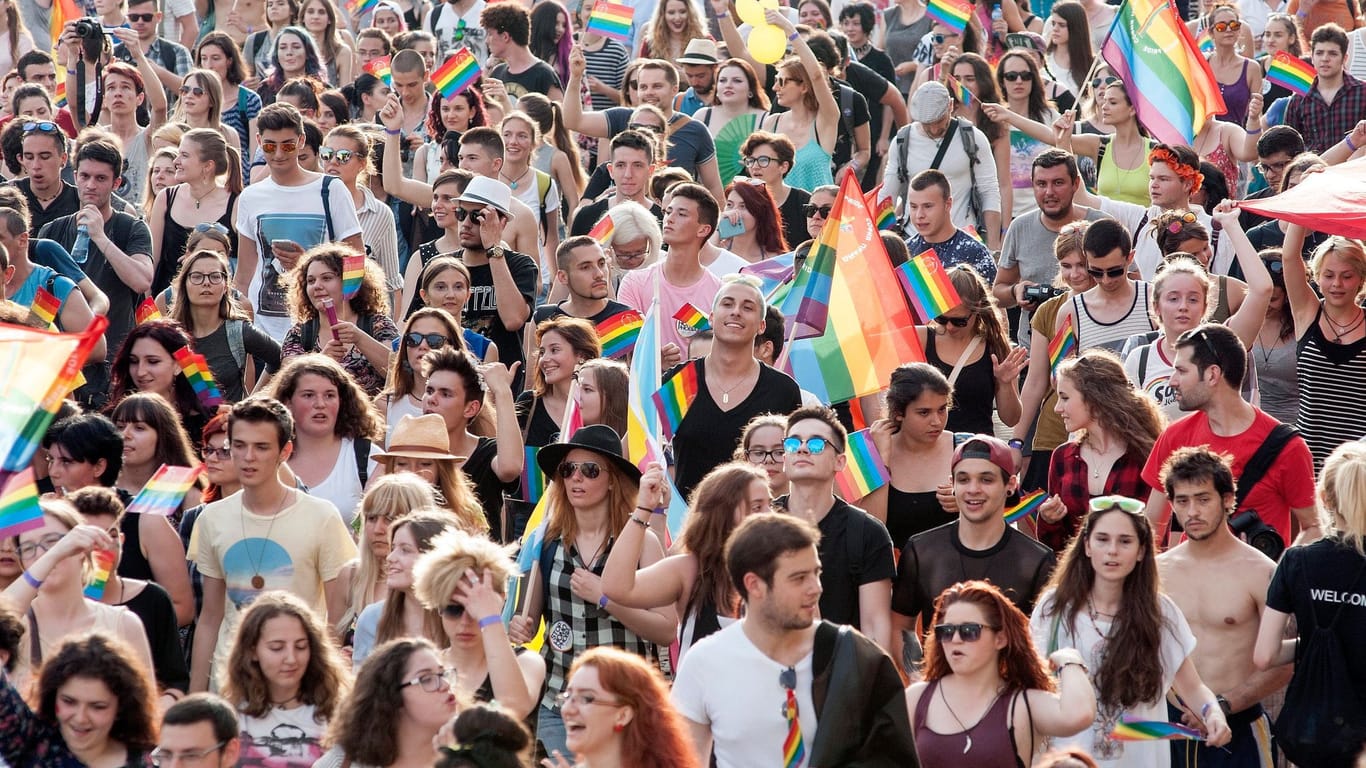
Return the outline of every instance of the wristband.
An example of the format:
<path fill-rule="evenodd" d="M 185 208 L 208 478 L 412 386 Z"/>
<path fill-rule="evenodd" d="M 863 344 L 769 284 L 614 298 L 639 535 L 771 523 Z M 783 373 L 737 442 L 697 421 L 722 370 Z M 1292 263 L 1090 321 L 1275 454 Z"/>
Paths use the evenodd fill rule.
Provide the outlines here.
<path fill-rule="evenodd" d="M 788 42 L 794 42 L 801 36 L 798 32 L 794 30 L 794 32 L 790 34 L 787 38 Z"/>
<path fill-rule="evenodd" d="M 497 615 L 491 615 L 483 618 L 478 621 L 478 626 L 480 630 L 484 629 L 495 624 L 501 624 L 501 616 Z"/>
<path fill-rule="evenodd" d="M 1201 707 L 1200 714 L 1201 719 L 1203 720 L 1207 719 L 1207 717 L 1212 708 L 1217 705 L 1213 702 L 1207 702 Z"/>
<path fill-rule="evenodd" d="M 722 11 L 714 15 L 714 18 L 719 19 L 723 19 L 731 17 L 728 11 Z"/>
<path fill-rule="evenodd" d="M 1359 148 L 1351 141 L 1350 134 L 1344 137 L 1344 141 L 1351 152 L 1356 152 Z"/>
<path fill-rule="evenodd" d="M 630 522 L 640 525 L 643 529 L 648 529 L 650 524 L 646 521 L 641 519 L 634 516 L 628 518 Z"/>
<path fill-rule="evenodd" d="M 605 610 L 609 601 L 608 597 L 604 593 L 600 598 L 598 602 L 598 607 Z"/>
<path fill-rule="evenodd" d="M 646 507 L 641 505 L 637 505 L 634 509 L 645 511 L 649 513 L 654 513 L 654 508 Z"/>
<path fill-rule="evenodd" d="M 392 136 L 396 136 L 401 134 L 401 128 L 397 129 L 391 130 L 386 127 L 384 130 L 385 134 Z"/>
<path fill-rule="evenodd" d="M 662 507 L 658 507 L 651 510 L 651 515 L 662 515 L 666 514 L 666 510 Z"/>
<path fill-rule="evenodd" d="M 23 579 L 33 588 L 37 590 L 41 588 L 43 581 L 36 579 L 27 569 L 22 572 Z"/>
<path fill-rule="evenodd" d="M 1008 439 L 1007 444 L 1009 448 L 1017 450 L 1023 450 L 1024 446 L 1024 441 L 1017 438 L 1013 438 L 1009 440 Z"/>
<path fill-rule="evenodd" d="M 1249 135 L 1258 135 L 1262 133 L 1262 129 L 1263 128 L 1259 127 L 1255 129 L 1245 129 L 1245 132 Z"/>

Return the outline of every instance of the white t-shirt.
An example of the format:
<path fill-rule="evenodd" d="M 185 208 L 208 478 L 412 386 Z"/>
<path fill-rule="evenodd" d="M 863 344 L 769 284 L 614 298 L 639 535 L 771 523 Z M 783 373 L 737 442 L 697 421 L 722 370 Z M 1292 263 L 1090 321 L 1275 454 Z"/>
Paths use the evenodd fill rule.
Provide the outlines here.
<path fill-rule="evenodd" d="M 1114 713 L 1106 720 L 1106 708 L 1098 702 L 1097 716 L 1091 727 L 1070 738 L 1053 738 L 1052 748 L 1063 749 L 1075 746 L 1087 751 L 1102 768 L 1170 768 L 1170 746 L 1168 741 L 1113 741 L 1107 738 L 1122 713 Z M 1065 617 L 1056 623 L 1052 611 L 1052 589 L 1039 598 L 1031 619 L 1031 632 L 1036 646 L 1044 655 L 1056 649 L 1071 647 L 1079 650 L 1093 676 L 1100 667 L 1103 638 L 1112 627 L 1109 621 L 1093 621 L 1086 610 L 1075 617 L 1075 634 L 1071 633 Z M 1158 595 L 1164 622 L 1159 650 L 1163 674 L 1161 688 L 1164 692 L 1170 688 L 1180 667 L 1196 647 L 1196 639 L 1178 606 L 1166 595 Z M 1134 719 L 1149 721 L 1169 721 L 1166 700 L 1160 694 L 1155 700 L 1130 707 L 1123 713 Z"/>
<path fill-rule="evenodd" d="M 293 323 L 289 315 L 287 294 L 276 278 L 281 269 L 272 256 L 271 240 L 286 239 L 299 244 L 306 250 L 329 239 L 321 192 L 324 179 L 323 174 L 309 174 L 314 177 L 300 186 L 281 186 L 268 177 L 250 185 L 238 199 L 238 212 L 235 224 L 239 237 L 255 244 L 259 259 L 256 271 L 251 277 L 248 296 L 255 309 L 255 324 L 278 342 L 282 342 Z M 354 203 L 344 184 L 335 180 L 329 187 L 333 241 L 340 241 L 362 232 Z"/>
<path fill-rule="evenodd" d="M 1001 211 L 1001 201 L 999 183 L 991 144 L 980 130 L 960 120 L 959 130 L 955 132 L 938 168 L 948 179 L 951 189 L 953 222 L 956 227 L 976 226 L 969 209 L 970 197 L 974 177 L 984 211 Z M 920 123 L 912 123 L 905 133 L 898 131 L 892 141 L 887 154 L 888 163 L 883 175 L 883 191 L 879 197 L 892 197 L 894 201 L 904 197 L 906 184 L 900 181 L 901 159 L 900 141 L 904 135 L 909 141 L 906 153 L 907 179 L 913 178 L 919 172 L 930 168 L 942 140 L 928 137 Z M 965 127 L 970 127 L 976 147 L 976 162 L 972 163 L 964 146 L 961 131 Z M 904 206 L 898 203 L 897 210 L 901 211 Z"/>
<path fill-rule="evenodd" d="M 741 269 L 750 265 L 745 259 L 730 251 L 725 249 L 721 249 L 716 259 L 706 266 L 707 270 L 719 278 L 723 278 L 728 275 L 740 273 Z"/>
<path fill-rule="evenodd" d="M 744 633 L 744 621 L 739 621 L 695 643 L 681 664 L 672 689 L 671 700 L 680 714 L 692 721 L 710 726 L 718 768 L 750 768 L 782 764 L 783 744 L 788 732 L 788 724 L 783 713 L 786 692 L 779 679 L 786 667 L 761 652 Z M 813 679 L 813 657 L 809 654 L 796 665 L 796 693 L 801 731 L 809 756 L 818 725 L 811 690 Z"/>
<path fill-rule="evenodd" d="M 310 768 L 324 753 L 321 743 L 327 727 L 326 721 L 320 722 L 315 718 L 316 708 L 312 705 L 304 705 L 293 709 L 273 708 L 263 717 L 258 718 L 239 712 L 241 727 L 241 755 L 237 768 Z"/>
<path fill-rule="evenodd" d="M 1184 417 L 1186 413 L 1181 410 L 1170 383 L 1174 368 L 1171 361 L 1167 359 L 1159 340 L 1131 350 L 1127 355 L 1124 362 L 1125 369 L 1129 379 L 1140 391 L 1153 399 L 1166 419 L 1168 423 Z M 1145 349 L 1147 351 L 1146 361 L 1142 360 Z M 1145 364 L 1140 372 L 1140 362 Z"/>
<path fill-rule="evenodd" d="M 196 14 L 195 0 L 165 0 L 163 11 L 164 15 L 161 36 L 169 40 L 179 43 L 181 38 L 178 20 L 183 16 Z"/>
<path fill-rule="evenodd" d="M 467 12 L 461 16 L 450 3 L 441 2 L 428 13 L 422 24 L 424 30 L 434 35 L 437 39 L 438 62 L 442 62 L 459 47 L 468 48 L 475 56 L 481 68 L 489 69 L 486 31 L 480 23 L 480 16 L 486 4 L 485 0 L 475 0 Z M 432 23 L 432 19 L 437 21 L 434 29 Z M 442 8 L 438 15 L 437 11 L 438 7 Z"/>

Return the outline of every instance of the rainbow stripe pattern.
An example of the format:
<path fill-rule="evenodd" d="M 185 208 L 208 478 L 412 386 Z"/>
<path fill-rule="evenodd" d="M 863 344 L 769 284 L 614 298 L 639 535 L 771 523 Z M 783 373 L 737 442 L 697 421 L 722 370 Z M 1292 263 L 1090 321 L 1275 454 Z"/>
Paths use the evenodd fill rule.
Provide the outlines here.
<path fill-rule="evenodd" d="M 28 468 L 10 477 L 0 496 L 0 536 L 7 538 L 42 527 L 42 513 L 32 468 Z"/>
<path fill-rule="evenodd" d="M 1055 375 L 1059 366 L 1063 360 L 1077 348 L 1077 339 L 1072 316 L 1068 315 L 1066 319 L 1064 325 L 1050 342 L 1048 348 L 1048 355 L 1050 372 Z"/>
<path fill-rule="evenodd" d="M 343 299 L 349 301 L 356 296 L 362 285 L 365 273 L 365 263 L 366 257 L 362 254 L 356 254 L 343 257 L 343 273 L 342 277 L 343 287 Z"/>
<path fill-rule="evenodd" d="M 916 313 L 923 323 L 927 323 L 959 305 L 962 301 L 943 267 L 936 253 L 932 249 L 924 252 L 897 268 L 897 276 Z"/>
<path fill-rule="evenodd" d="M 627 427 L 624 441 L 628 460 L 644 470 L 653 461 L 665 466 L 666 460 L 661 440 L 662 430 L 659 411 L 653 406 L 652 399 L 662 383 L 659 302 L 657 292 L 646 314 L 642 319 L 636 344 L 640 352 L 631 358 L 629 373 Z M 688 513 L 686 502 L 666 473 L 665 478 L 669 485 L 666 523 L 670 538 L 677 538 L 681 533 L 684 520 Z"/>
<path fill-rule="evenodd" d="M 820 337 L 826 330 L 830 312 L 830 301 L 835 266 L 838 261 L 841 235 L 853 233 L 853 218 L 846 211 L 848 204 L 841 196 L 832 207 L 823 229 L 812 245 L 805 260 L 796 272 L 792 285 L 780 303 L 776 302 L 787 321 L 787 329 L 795 329 L 789 337 L 796 340 Z M 867 235 L 880 242 L 869 216 Z M 856 189 L 858 201 L 867 207 L 861 192 Z"/>
<path fill-rule="evenodd" d="M 475 82 L 483 72 L 473 53 L 467 48 L 462 47 L 454 52 L 443 64 L 432 72 L 430 79 L 444 98 L 450 98 Z"/>
<path fill-rule="evenodd" d="M 208 409 L 213 409 L 223 402 L 221 393 L 217 386 L 208 363 L 203 355 L 194 352 L 188 347 L 182 347 L 173 354 L 200 401 Z"/>
<path fill-rule="evenodd" d="M 698 393 L 698 381 L 695 361 L 690 361 L 653 394 L 652 399 L 660 415 L 665 434 L 671 438 L 690 408 Z"/>
<path fill-rule="evenodd" d="M 152 298 L 145 298 L 139 305 L 135 311 L 135 323 L 139 325 L 147 321 L 163 319 L 163 316 Z"/>
<path fill-rule="evenodd" d="M 610 215 L 604 215 L 602 219 L 589 231 L 588 235 L 593 238 L 600 244 L 605 247 L 611 243 L 615 230 L 614 223 Z"/>
<path fill-rule="evenodd" d="M 958 2 L 954 0 L 929 0 L 926 13 L 933 19 L 961 34 L 965 30 L 973 9 L 970 4 Z"/>
<path fill-rule="evenodd" d="M 973 99 L 971 91 L 964 86 L 961 82 L 949 75 L 948 80 L 948 87 L 962 105 L 966 107 L 972 103 Z"/>
<path fill-rule="evenodd" d="M 61 307 L 61 301 L 54 295 L 40 286 L 36 292 L 30 311 L 48 326 L 53 325 Z"/>
<path fill-rule="evenodd" d="M 1158 142 L 1191 145 L 1194 137 L 1212 117 L 1226 111 L 1225 103 L 1208 62 L 1201 54 L 1189 30 L 1176 15 L 1170 0 L 1125 0 L 1112 25 L 1101 52 L 1114 74 L 1124 83 L 1129 100 L 1136 108 L 1138 120 Z"/>
<path fill-rule="evenodd" d="M 1020 499 L 1017 504 L 1005 510 L 1004 519 L 1007 524 L 1012 524 L 1026 517 L 1037 515 L 1038 509 L 1047 497 L 1045 490 L 1038 490 Z"/>
<path fill-rule="evenodd" d="M 691 303 L 685 302 L 678 312 L 672 318 L 696 331 L 710 330 L 711 326 L 708 315 Z"/>
<path fill-rule="evenodd" d="M 374 59 L 365 65 L 364 70 L 382 81 L 387 86 L 392 87 L 392 74 L 390 64 L 391 60 L 391 56 L 385 56 Z M 377 5 L 378 0 L 370 0 L 371 3 Z"/>
<path fill-rule="evenodd" d="M 880 184 L 865 195 L 865 204 L 872 213 L 878 231 L 884 231 L 892 229 L 895 224 L 895 201 L 889 196 L 882 196 L 882 184 Z"/>
<path fill-rule="evenodd" d="M 539 447 L 524 446 L 524 463 L 520 481 L 523 501 L 534 504 L 540 501 L 544 494 L 547 485 L 547 481 L 537 462 Z"/>
<path fill-rule="evenodd" d="M 597 330 L 603 349 L 603 356 L 621 359 L 632 353 L 643 324 L 641 314 L 634 310 L 625 310 L 597 324 Z"/>
<path fill-rule="evenodd" d="M 840 497 L 851 503 L 868 495 L 884 486 L 890 480 L 886 465 L 870 436 L 866 428 L 848 435 L 846 450 L 846 466 L 836 475 L 836 486 Z"/>
<path fill-rule="evenodd" d="M 600 0 L 594 4 L 585 31 L 625 43 L 629 43 L 632 39 L 631 32 L 634 8 L 630 6 Z"/>
<path fill-rule="evenodd" d="M 1110 735 L 1112 739 L 1120 741 L 1192 740 L 1201 741 L 1205 738 L 1198 730 L 1181 724 L 1163 721 L 1153 721 L 1131 720 L 1126 716 L 1114 729 Z"/>
<path fill-rule="evenodd" d="M 67 106 L 66 82 L 64 78 L 57 83 L 53 97 L 55 108 L 60 109 Z"/>
<path fill-rule="evenodd" d="M 788 723 L 788 732 L 783 743 L 783 768 L 799 768 L 806 757 L 803 738 L 800 726 L 798 707 L 794 688 L 787 688 L 785 704 L 783 708 L 784 716 Z"/>
<path fill-rule="evenodd" d="M 84 597 L 91 600 L 100 601 L 104 595 L 109 577 L 113 571 L 115 559 L 115 553 L 107 550 L 93 550 L 92 555 L 94 567 L 90 580 L 83 590 Z"/>
<path fill-rule="evenodd" d="M 163 464 L 129 504 L 127 509 L 128 513 L 149 514 L 168 516 L 175 512 L 186 496 L 203 470 L 203 466 L 190 467 L 167 465 Z"/>
<path fill-rule="evenodd" d="M 1276 51 L 1268 68 L 1266 77 L 1272 83 L 1283 87 L 1301 96 L 1307 95 L 1313 85 L 1316 74 L 1314 67 L 1310 64 L 1284 51 Z"/>
<path fill-rule="evenodd" d="M 372 11 L 377 7 L 379 0 L 348 0 L 345 7 L 353 19 L 356 19 L 368 12 Z M 384 57 L 387 63 L 388 57 Z"/>
<path fill-rule="evenodd" d="M 1208 56 L 1214 52 L 1215 47 L 1209 29 L 1207 28 L 1202 30 L 1200 35 L 1197 39 L 1197 47 L 1202 55 Z"/>

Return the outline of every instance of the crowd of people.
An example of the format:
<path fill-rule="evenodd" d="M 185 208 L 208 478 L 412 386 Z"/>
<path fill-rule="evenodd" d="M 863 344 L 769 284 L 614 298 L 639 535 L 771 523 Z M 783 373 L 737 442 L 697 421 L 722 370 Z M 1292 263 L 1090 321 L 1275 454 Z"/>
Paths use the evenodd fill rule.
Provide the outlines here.
<path fill-rule="evenodd" d="M 1366 739 L 1366 570 L 1366 250 L 1360 241 L 1240 207 L 1314 181 L 1366 150 L 1366 21 L 1352 0 L 1243 0 L 1171 5 L 1203 49 L 1227 111 L 1195 128 L 1190 145 L 1151 139 L 1136 94 L 1100 52 L 1118 9 L 1099 0 L 978 0 L 961 26 L 921 1 L 627 0 L 629 32 L 603 34 L 591 0 L 234 0 L 0 0 L 0 256 L 3 323 L 68 333 L 104 328 L 31 462 L 43 517 L 0 547 L 0 765 L 387 768 L 878 766 L 1353 766 Z M 922 349 L 861 399 L 825 404 L 789 373 L 794 324 L 773 304 L 856 188 L 895 220 L 851 259 L 939 258 L 958 303 L 908 329 Z M 640 459 L 641 379 L 649 369 L 691 391 L 659 454 Z M 128 505 L 165 465 L 202 470 L 174 512 L 155 515 Z M 1315 72 L 1306 93 L 1267 73 L 1282 52 Z M 443 91 L 442 65 L 469 54 L 480 72 L 468 87 Z M 629 329 L 647 313 L 659 323 L 656 348 L 631 349 Z M 202 354 L 219 394 L 208 399 L 180 360 Z M 860 497 L 850 471 L 882 477 Z M 1070 335 L 1076 350 L 1059 361 L 1050 348 Z"/>

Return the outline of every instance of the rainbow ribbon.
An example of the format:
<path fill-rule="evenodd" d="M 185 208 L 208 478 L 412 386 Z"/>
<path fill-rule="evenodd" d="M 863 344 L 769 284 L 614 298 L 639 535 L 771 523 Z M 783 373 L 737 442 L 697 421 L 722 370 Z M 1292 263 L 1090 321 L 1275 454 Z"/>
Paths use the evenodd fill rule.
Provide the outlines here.
<path fill-rule="evenodd" d="M 1129 720 L 1127 715 L 1114 729 L 1110 735 L 1112 739 L 1122 741 L 1188 740 L 1203 741 L 1204 737 L 1198 730 L 1177 723 L 1162 721 Z"/>
<path fill-rule="evenodd" d="M 1045 490 L 1039 490 L 1022 498 L 1016 505 L 1005 510 L 1004 515 L 1006 524 L 1012 524 L 1026 517 L 1036 515 L 1039 508 L 1047 496 Z"/>

